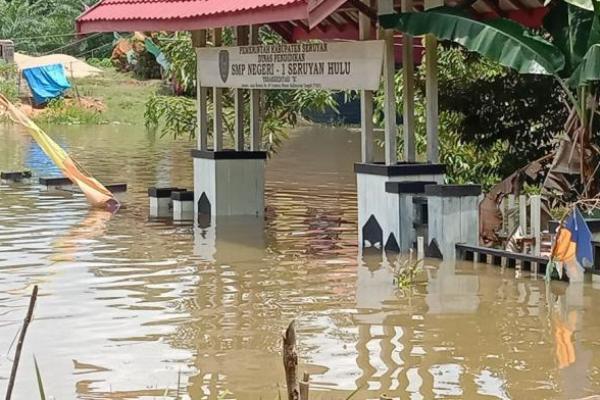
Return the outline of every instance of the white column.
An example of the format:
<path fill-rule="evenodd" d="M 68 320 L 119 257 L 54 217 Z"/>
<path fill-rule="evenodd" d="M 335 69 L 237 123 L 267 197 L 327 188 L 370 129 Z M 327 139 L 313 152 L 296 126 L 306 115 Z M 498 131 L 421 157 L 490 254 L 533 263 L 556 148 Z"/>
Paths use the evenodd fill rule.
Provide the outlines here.
<path fill-rule="evenodd" d="M 395 73 L 394 33 L 394 29 L 388 29 L 383 31 L 383 37 L 385 41 L 385 49 L 384 72 L 383 76 L 384 82 L 384 123 L 385 161 L 386 165 L 391 165 L 396 164 L 397 160 L 396 145 L 396 136 L 397 132 L 396 117 L 396 108 L 395 85 L 394 77 Z"/>
<path fill-rule="evenodd" d="M 364 90 L 361 93 L 361 159 L 363 163 L 369 163 L 374 161 L 373 148 L 373 92 Z M 371 22 L 370 18 L 366 15 L 362 13 L 359 13 L 359 40 L 370 40 L 372 35 Z M 361 0 L 369 6 L 371 6 L 371 0 Z"/>
<path fill-rule="evenodd" d="M 192 31 L 192 40 L 193 44 L 196 49 L 197 63 L 197 77 L 196 81 L 197 91 L 197 145 L 200 150 L 207 150 L 208 125 L 207 102 L 208 91 L 206 87 L 201 87 L 199 77 L 200 75 L 201 61 L 198 55 L 198 49 L 206 46 L 207 38 L 207 34 L 206 30 Z"/>
<path fill-rule="evenodd" d="M 235 127 L 235 147 L 237 151 L 244 151 L 245 144 L 244 141 L 244 91 L 240 89 L 234 89 Z M 244 46 L 248 44 L 249 36 L 248 30 L 246 26 L 240 26 L 236 28 L 236 44 L 239 46 Z"/>
<path fill-rule="evenodd" d="M 432 35 L 425 35 L 426 77 L 426 120 L 427 142 L 427 160 L 432 163 L 439 163 L 439 114 L 438 91 L 437 48 L 437 39 Z M 424 0 L 425 11 L 443 5 L 443 0 Z"/>
<path fill-rule="evenodd" d="M 403 33 L 402 43 L 403 49 L 403 57 L 402 61 L 403 69 L 403 103 L 404 107 L 403 112 L 404 149 L 403 153 L 405 161 L 412 162 L 416 161 L 415 138 L 414 91 L 414 69 L 413 46 L 413 36 Z M 402 0 L 401 5 L 402 12 L 411 12 L 413 7 L 412 0 Z"/>
<path fill-rule="evenodd" d="M 214 87 L 213 90 L 213 107 L 214 111 L 213 122 L 213 142 L 214 151 L 219 151 L 223 150 L 223 126 L 222 103 L 223 89 Z M 222 45 L 222 28 L 215 28 L 213 31 L 213 44 L 216 48 Z"/>
<path fill-rule="evenodd" d="M 250 151 L 261 151 L 262 135 L 260 115 L 260 104 L 261 90 L 250 90 Z M 254 45 L 259 43 L 259 26 L 254 25 L 250 27 L 250 43 Z"/>
<path fill-rule="evenodd" d="M 437 55 L 437 39 L 432 35 L 425 35 L 426 66 L 426 120 L 427 142 L 427 160 L 432 163 L 439 163 L 439 134 L 438 130 L 439 124 L 438 97 Z"/>

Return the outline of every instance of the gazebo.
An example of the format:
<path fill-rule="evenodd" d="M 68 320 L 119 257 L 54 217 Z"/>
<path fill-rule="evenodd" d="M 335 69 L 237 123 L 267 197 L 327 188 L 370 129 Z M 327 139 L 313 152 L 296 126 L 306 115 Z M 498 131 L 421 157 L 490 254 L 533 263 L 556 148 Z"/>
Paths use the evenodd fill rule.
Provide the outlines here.
<path fill-rule="evenodd" d="M 439 163 L 437 53 L 437 39 L 429 34 L 423 39 L 426 70 L 427 155 L 425 160 L 417 160 L 415 145 L 414 76 L 415 59 L 420 60 L 421 47 L 417 39 L 378 26 L 378 16 L 400 12 L 416 12 L 445 5 L 468 8 L 480 18 L 509 17 L 529 26 L 539 26 L 546 11 L 540 0 L 480 0 L 464 2 L 452 0 L 372 0 L 102 0 L 77 18 L 78 33 L 126 31 L 190 31 L 198 59 L 197 117 L 198 121 L 197 148 L 192 153 L 194 160 L 194 214 L 213 216 L 248 215 L 262 216 L 264 209 L 264 166 L 266 155 L 261 148 L 260 91 L 276 88 L 272 83 L 278 79 L 234 79 L 238 62 L 245 65 L 247 55 L 269 54 L 274 50 L 261 47 L 258 41 L 258 27 L 267 25 L 280 34 L 285 41 L 293 44 L 308 39 L 320 39 L 327 43 L 336 43 L 314 57 L 322 63 L 349 52 L 349 44 L 359 43 L 358 52 L 352 60 L 359 70 L 366 53 L 376 62 L 370 64 L 367 75 L 382 79 L 381 89 L 385 95 L 384 122 L 384 160 L 374 159 L 373 94 L 379 85 L 367 84 L 354 75 L 341 87 L 340 80 L 312 78 L 323 89 L 359 89 L 361 102 L 361 162 L 356 164 L 359 215 L 360 241 L 363 246 L 376 245 L 395 250 L 408 250 L 416 241 L 415 218 L 428 214 L 419 212 L 416 197 L 429 197 L 429 220 L 439 215 L 434 227 L 429 221 L 429 241 L 446 236 L 447 245 L 438 243 L 442 253 L 452 252 L 454 241 L 478 244 L 477 189 L 472 187 L 447 187 L 444 183 L 445 166 Z M 236 114 L 234 151 L 223 149 L 222 95 L 225 88 L 233 90 Z M 397 125 L 394 75 L 400 62 L 403 68 L 403 161 L 398 160 L 396 146 Z M 222 30 L 225 26 L 235 28 L 236 48 L 214 49 L 222 46 Z M 250 91 L 249 139 L 245 137 L 244 90 Z M 210 149 L 207 108 L 209 89 L 213 97 L 212 143 Z M 303 46 L 283 50 L 312 57 Z M 299 77 L 301 82 L 308 82 L 307 73 Z M 282 75 L 282 71 L 261 72 L 275 75 Z"/>

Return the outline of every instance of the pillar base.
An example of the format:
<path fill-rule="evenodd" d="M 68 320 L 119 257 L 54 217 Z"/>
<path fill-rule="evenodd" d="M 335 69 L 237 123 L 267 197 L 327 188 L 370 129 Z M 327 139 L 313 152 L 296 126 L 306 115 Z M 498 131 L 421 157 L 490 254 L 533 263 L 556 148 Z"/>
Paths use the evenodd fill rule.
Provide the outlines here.
<path fill-rule="evenodd" d="M 149 205 L 149 216 L 152 218 L 171 218 L 173 214 L 173 203 L 171 197 L 172 193 L 178 191 L 185 191 L 185 189 L 171 187 L 167 188 L 160 188 L 152 187 L 148 189 Z"/>
<path fill-rule="evenodd" d="M 397 251 L 406 247 L 406 243 L 410 240 L 408 234 L 403 235 L 405 239 L 401 241 L 400 222 L 405 213 L 400 211 L 399 193 L 387 192 L 386 187 L 387 182 L 432 182 L 440 184 L 444 182 L 445 176 L 445 165 L 441 164 L 411 163 L 400 163 L 393 165 L 388 165 L 376 163 L 357 163 L 354 168 L 357 178 L 359 241 L 361 248 L 370 247 L 378 247 Z"/>
<path fill-rule="evenodd" d="M 173 221 L 189 221 L 193 220 L 194 214 L 194 192 L 186 191 L 175 191 L 171 194 L 173 217 Z"/>
<path fill-rule="evenodd" d="M 428 244 L 436 243 L 443 259 L 448 260 L 455 258 L 455 244 L 460 243 L 474 245 L 479 245 L 479 198 L 481 191 L 481 185 L 428 185 L 425 189 L 425 194 L 428 199 Z"/>
<path fill-rule="evenodd" d="M 264 171 L 266 156 L 266 152 L 239 151 L 210 151 L 192 150 L 192 156 L 194 160 L 194 212 L 196 216 L 264 216 Z"/>

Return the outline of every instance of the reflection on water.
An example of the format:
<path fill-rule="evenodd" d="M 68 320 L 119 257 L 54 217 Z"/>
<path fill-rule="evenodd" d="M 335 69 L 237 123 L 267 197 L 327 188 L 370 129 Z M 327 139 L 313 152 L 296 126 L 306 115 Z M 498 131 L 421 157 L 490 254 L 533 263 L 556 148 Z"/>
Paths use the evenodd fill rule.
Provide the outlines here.
<path fill-rule="evenodd" d="M 172 142 L 129 127 L 50 130 L 51 134 L 103 182 L 128 182 L 126 206 L 115 215 L 88 210 L 83 196 L 45 192 L 32 185 L 0 185 L 0 390 L 5 386 L 11 360 L 6 356 L 20 324 L 32 285 L 39 284 L 41 294 L 25 347 L 15 399 L 32 399 L 37 394 L 31 354 L 36 354 L 49 393 L 60 399 L 128 399 L 175 398 L 178 379 L 188 399 L 215 399 L 226 389 L 239 399 L 275 399 L 284 382 L 279 351 L 282 330 L 292 318 L 297 319 L 302 369 L 311 372 L 315 399 L 344 399 L 358 387 L 357 399 L 376 398 L 383 392 L 401 399 L 461 398 L 534 399 L 570 399 L 600 391 L 600 318 L 594 310 L 600 294 L 591 284 L 567 286 L 559 282 L 547 288 L 543 281 L 507 270 L 470 263 L 428 263 L 427 280 L 407 293 L 397 293 L 392 284 L 394 259 L 368 254 L 358 257 L 353 165 L 360 151 L 357 133 L 328 128 L 300 130 L 267 165 L 267 219 L 243 218 L 218 219 L 210 226 L 184 226 L 149 220 L 146 187 L 157 185 L 191 187 L 192 167 L 189 155 L 190 142 Z M 56 173 L 27 137 L 6 127 L 0 127 L 0 170 L 28 168 L 43 176 Z"/>

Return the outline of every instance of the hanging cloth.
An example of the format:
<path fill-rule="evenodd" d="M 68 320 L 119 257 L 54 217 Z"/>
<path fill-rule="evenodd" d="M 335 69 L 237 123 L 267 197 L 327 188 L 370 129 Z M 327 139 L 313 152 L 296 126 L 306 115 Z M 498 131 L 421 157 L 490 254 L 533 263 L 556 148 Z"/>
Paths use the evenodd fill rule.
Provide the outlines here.
<path fill-rule="evenodd" d="M 41 129 L 21 111 L 0 94 L 0 105 L 6 108 L 11 119 L 15 122 L 25 127 L 46 155 L 50 158 L 66 177 L 70 179 L 73 183 L 77 184 L 86 197 L 88 201 L 93 207 L 100 208 L 104 208 L 115 212 L 120 205 L 112 193 L 88 173 L 59 146 Z"/>

